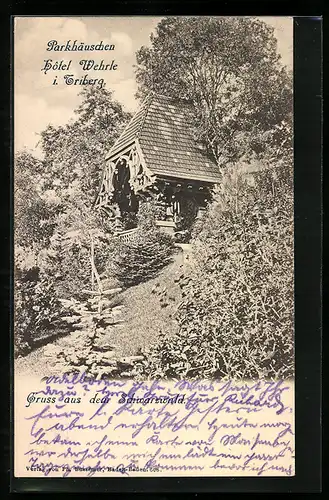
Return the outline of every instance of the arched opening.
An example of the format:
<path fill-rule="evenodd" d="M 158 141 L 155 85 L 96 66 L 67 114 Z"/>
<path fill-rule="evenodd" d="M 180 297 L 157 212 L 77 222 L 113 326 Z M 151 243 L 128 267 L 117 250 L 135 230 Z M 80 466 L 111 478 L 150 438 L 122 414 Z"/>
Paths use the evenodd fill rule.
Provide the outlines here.
<path fill-rule="evenodd" d="M 126 159 L 121 158 L 116 165 L 113 176 L 114 200 L 118 205 L 120 209 L 122 217 L 126 213 L 137 213 L 138 209 L 138 200 L 129 182 L 130 180 L 130 170 Z"/>

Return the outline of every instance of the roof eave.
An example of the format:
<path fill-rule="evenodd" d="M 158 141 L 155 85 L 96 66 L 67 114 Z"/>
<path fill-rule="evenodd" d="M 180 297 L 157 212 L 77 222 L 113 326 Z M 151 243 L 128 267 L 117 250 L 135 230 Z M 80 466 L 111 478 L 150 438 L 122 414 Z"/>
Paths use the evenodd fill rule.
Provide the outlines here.
<path fill-rule="evenodd" d="M 181 179 L 195 181 L 199 181 L 204 182 L 210 184 L 216 184 L 220 183 L 220 178 L 210 176 L 204 176 L 191 173 L 191 174 L 185 173 L 187 174 L 181 173 L 179 173 L 179 175 L 173 173 L 161 171 L 156 169 L 152 169 L 152 171 L 157 177 L 158 178 L 166 178 Z"/>

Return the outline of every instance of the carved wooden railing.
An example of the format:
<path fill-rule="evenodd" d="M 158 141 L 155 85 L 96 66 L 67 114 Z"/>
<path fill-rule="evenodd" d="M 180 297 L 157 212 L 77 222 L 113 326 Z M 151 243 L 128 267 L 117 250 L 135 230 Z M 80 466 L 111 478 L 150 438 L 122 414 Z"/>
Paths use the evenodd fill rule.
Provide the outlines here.
<path fill-rule="evenodd" d="M 126 243 L 128 243 L 132 241 L 136 238 L 137 234 L 137 228 L 132 228 L 134 229 L 125 230 L 116 232 L 116 236 L 121 240 Z"/>

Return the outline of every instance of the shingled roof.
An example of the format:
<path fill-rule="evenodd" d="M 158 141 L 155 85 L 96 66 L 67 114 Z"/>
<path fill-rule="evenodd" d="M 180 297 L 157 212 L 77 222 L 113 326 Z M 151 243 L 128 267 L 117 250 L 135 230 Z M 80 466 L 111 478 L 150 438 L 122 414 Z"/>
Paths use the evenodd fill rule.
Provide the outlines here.
<path fill-rule="evenodd" d="M 137 141 L 142 151 L 147 168 L 153 173 L 161 177 L 171 177 L 194 180 L 200 180 L 211 183 L 219 183 L 219 171 L 215 162 L 195 142 L 192 131 L 193 115 L 191 104 L 187 101 L 174 99 L 156 94 L 152 94 L 147 97 L 126 128 L 115 143 L 107 156 L 108 160 Z"/>

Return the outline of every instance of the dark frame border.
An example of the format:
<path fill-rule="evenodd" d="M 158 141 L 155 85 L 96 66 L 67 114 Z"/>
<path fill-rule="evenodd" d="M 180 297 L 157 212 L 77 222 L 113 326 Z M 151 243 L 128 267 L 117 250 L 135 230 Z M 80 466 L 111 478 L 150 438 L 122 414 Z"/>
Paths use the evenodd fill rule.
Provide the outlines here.
<path fill-rule="evenodd" d="M 15 478 L 11 472 L 11 492 L 133 492 L 148 493 L 183 492 L 317 492 L 321 490 L 321 439 L 320 418 L 321 396 L 321 282 L 322 220 L 322 116 L 322 74 L 322 21 L 320 17 L 296 17 L 294 21 L 294 68 L 295 86 L 294 90 L 295 126 L 295 268 L 296 380 L 296 476 L 289 478 L 220 477 L 180 478 L 94 478 L 84 479 Z M 150 15 L 201 14 L 194 3 L 187 9 L 179 8 L 178 4 L 158 2 L 156 6 L 146 1 L 131 4 L 115 1 L 109 5 L 110 11 L 105 15 Z M 226 2 L 220 10 L 217 5 L 202 4 L 209 15 L 264 15 L 259 4 L 245 12 L 241 3 L 234 3 L 229 10 Z M 56 15 L 53 2 L 49 3 L 51 14 L 34 13 L 35 9 L 23 3 L 14 15 Z M 280 15 L 293 15 L 286 4 L 277 2 L 275 6 L 281 8 Z M 10 469 L 13 470 L 13 430 L 11 426 Z M 9 274 L 12 278 L 12 248 L 10 244 Z M 79 16 L 85 15 L 85 5 L 80 5 Z M 317 9 L 319 15 L 319 7 L 315 0 L 312 10 Z M 13 412 L 13 396 L 11 387 L 11 409 Z M 11 197 L 9 214 L 12 214 L 12 195 Z M 13 374 L 13 363 L 11 363 L 11 382 Z M 12 305 L 12 288 L 9 305 Z M 6 375 L 3 364 L 1 371 Z M 12 98 L 9 112 L 11 116 Z M 10 232 L 12 243 L 12 226 Z M 11 142 L 13 136 L 11 127 Z"/>

